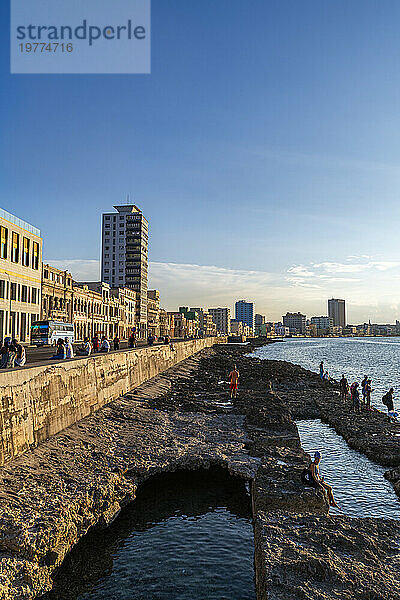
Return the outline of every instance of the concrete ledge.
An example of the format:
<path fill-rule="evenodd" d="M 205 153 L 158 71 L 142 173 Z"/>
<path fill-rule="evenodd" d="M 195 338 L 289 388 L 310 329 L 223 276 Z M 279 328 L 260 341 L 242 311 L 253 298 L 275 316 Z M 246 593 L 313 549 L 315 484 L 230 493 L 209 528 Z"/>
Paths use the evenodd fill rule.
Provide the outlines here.
<path fill-rule="evenodd" d="M 171 346 L 159 346 L 88 357 L 79 360 L 48 365 L 43 365 L 0 373 L 0 392 L 1 396 L 0 417 L 0 466 L 90 414 L 156 375 L 207 347 L 226 342 L 226 338 L 208 338 L 176 343 Z"/>

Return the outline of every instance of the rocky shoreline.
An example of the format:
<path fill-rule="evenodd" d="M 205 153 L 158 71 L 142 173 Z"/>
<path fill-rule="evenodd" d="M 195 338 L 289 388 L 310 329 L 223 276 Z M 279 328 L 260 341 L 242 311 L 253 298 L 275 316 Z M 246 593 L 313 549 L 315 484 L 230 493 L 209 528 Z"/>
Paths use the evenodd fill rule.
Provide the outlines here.
<path fill-rule="evenodd" d="M 400 464 L 395 442 L 380 424 L 379 416 L 372 416 L 369 423 L 357 423 L 340 403 L 335 388 L 320 381 L 318 376 L 290 363 L 247 358 L 247 347 L 228 345 L 204 350 L 146 383 L 0 469 L 0 541 L 1 547 L 0 598 L 26 600 L 38 598 L 51 588 L 54 574 L 66 555 L 90 528 L 107 526 L 134 497 L 139 485 L 154 474 L 174 470 L 219 466 L 251 483 L 255 530 L 255 557 L 257 597 L 278 599 L 301 598 L 324 600 L 330 598 L 369 600 L 383 598 L 400 599 L 400 522 L 380 519 L 356 519 L 329 516 L 326 497 L 321 491 L 303 487 L 299 475 L 310 458 L 302 451 L 294 418 L 318 418 L 331 422 L 338 432 L 345 431 L 350 444 L 380 456 L 377 461 L 392 467 L 392 474 Z M 227 389 L 227 375 L 235 362 L 240 370 L 240 390 L 237 399 L 230 404 Z"/>

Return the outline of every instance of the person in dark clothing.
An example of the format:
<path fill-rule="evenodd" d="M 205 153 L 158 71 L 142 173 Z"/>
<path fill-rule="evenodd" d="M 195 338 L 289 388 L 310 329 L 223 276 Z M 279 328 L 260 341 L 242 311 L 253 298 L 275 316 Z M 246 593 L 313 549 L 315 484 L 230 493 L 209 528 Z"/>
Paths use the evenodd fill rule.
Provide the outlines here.
<path fill-rule="evenodd" d="M 324 375 L 324 364 L 322 360 L 319 367 L 319 374 L 321 379 L 323 379 Z"/>
<path fill-rule="evenodd" d="M 135 348 L 136 346 L 136 337 L 135 333 L 131 333 L 131 334 L 128 341 L 129 347 L 130 348 Z"/>
<path fill-rule="evenodd" d="M 367 383 L 368 378 L 366 374 L 364 377 L 364 378 L 361 383 L 362 399 L 362 404 L 365 405 L 366 401 L 366 392 L 365 388 Z"/>
<path fill-rule="evenodd" d="M 368 379 L 365 386 L 366 409 L 367 410 L 371 410 L 371 394 L 373 390 L 372 389 L 371 383 L 371 379 Z"/>
<path fill-rule="evenodd" d="M 113 340 L 113 346 L 114 350 L 119 350 L 120 348 L 120 340 L 118 336 L 116 335 Z"/>
<path fill-rule="evenodd" d="M 0 368 L 5 368 L 8 360 L 8 357 L 10 342 L 7 343 L 5 339 L 4 345 L 2 345 L 0 352 L 1 359 L 0 360 Z"/>
<path fill-rule="evenodd" d="M 394 410 L 394 404 L 393 399 L 394 389 L 390 387 L 390 390 L 383 396 L 382 400 L 383 404 L 385 404 L 388 410 L 388 412 L 393 412 Z"/>
<path fill-rule="evenodd" d="M 314 452 L 314 459 L 309 468 L 308 469 L 304 469 L 301 475 L 302 482 L 306 485 L 316 488 L 320 487 L 326 491 L 328 497 L 329 505 L 336 508 L 339 508 L 334 498 L 332 487 L 324 481 L 324 477 L 320 476 L 319 466 L 321 458 L 321 455 L 319 451 Z"/>
<path fill-rule="evenodd" d="M 93 352 L 98 352 L 100 348 L 100 340 L 97 334 L 92 338 L 92 342 Z"/>
<path fill-rule="evenodd" d="M 349 387 L 348 382 L 345 376 L 343 374 L 342 377 L 340 381 L 340 399 L 344 401 L 346 401 L 348 393 Z"/>
<path fill-rule="evenodd" d="M 358 382 L 354 382 L 352 385 L 352 389 L 351 393 L 352 397 L 352 407 L 353 411 L 359 413 L 361 412 L 360 399 L 359 386 Z"/>

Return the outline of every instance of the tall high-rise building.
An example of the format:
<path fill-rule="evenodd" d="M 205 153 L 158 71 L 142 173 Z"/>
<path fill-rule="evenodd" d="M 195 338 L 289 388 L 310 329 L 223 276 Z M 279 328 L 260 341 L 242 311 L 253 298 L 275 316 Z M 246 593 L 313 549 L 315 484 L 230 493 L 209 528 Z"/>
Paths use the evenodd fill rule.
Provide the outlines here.
<path fill-rule="evenodd" d="M 240 300 L 235 303 L 235 320 L 240 321 L 248 326 L 252 329 L 254 329 L 254 303 L 243 300 Z"/>
<path fill-rule="evenodd" d="M 101 275 L 102 281 L 109 283 L 111 287 L 125 287 L 135 290 L 138 296 L 136 320 L 138 337 L 143 337 L 147 336 L 147 294 L 148 272 L 148 222 L 138 207 L 134 205 L 113 206 L 117 213 L 105 213 L 102 217 L 102 262 Z"/>
<path fill-rule="evenodd" d="M 328 300 L 328 314 L 333 320 L 333 326 L 339 326 L 345 329 L 346 325 L 345 302 L 345 300 L 341 299 L 332 299 L 334 298 Z"/>
<path fill-rule="evenodd" d="M 230 334 L 230 330 L 231 312 L 229 308 L 211 308 L 207 311 L 212 315 L 213 322 L 216 324 L 218 332 L 228 335 Z"/>

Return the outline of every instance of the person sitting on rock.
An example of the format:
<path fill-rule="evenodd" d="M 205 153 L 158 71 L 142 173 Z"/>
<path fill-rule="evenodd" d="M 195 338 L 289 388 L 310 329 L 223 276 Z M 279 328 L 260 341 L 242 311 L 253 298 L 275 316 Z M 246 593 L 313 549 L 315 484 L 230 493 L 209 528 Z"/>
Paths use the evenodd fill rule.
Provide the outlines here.
<path fill-rule="evenodd" d="M 313 481 L 320 487 L 326 491 L 328 497 L 329 505 L 332 507 L 339 508 L 334 498 L 333 494 L 332 487 L 324 481 L 324 478 L 320 476 L 319 466 L 321 458 L 321 454 L 318 450 L 314 454 L 314 459 L 310 466 L 310 470 Z"/>
<path fill-rule="evenodd" d="M 238 386 L 239 372 L 237 369 L 236 365 L 234 365 L 234 369 L 230 372 L 229 376 L 230 380 L 230 398 L 235 397 L 236 397 L 237 393 Z"/>

